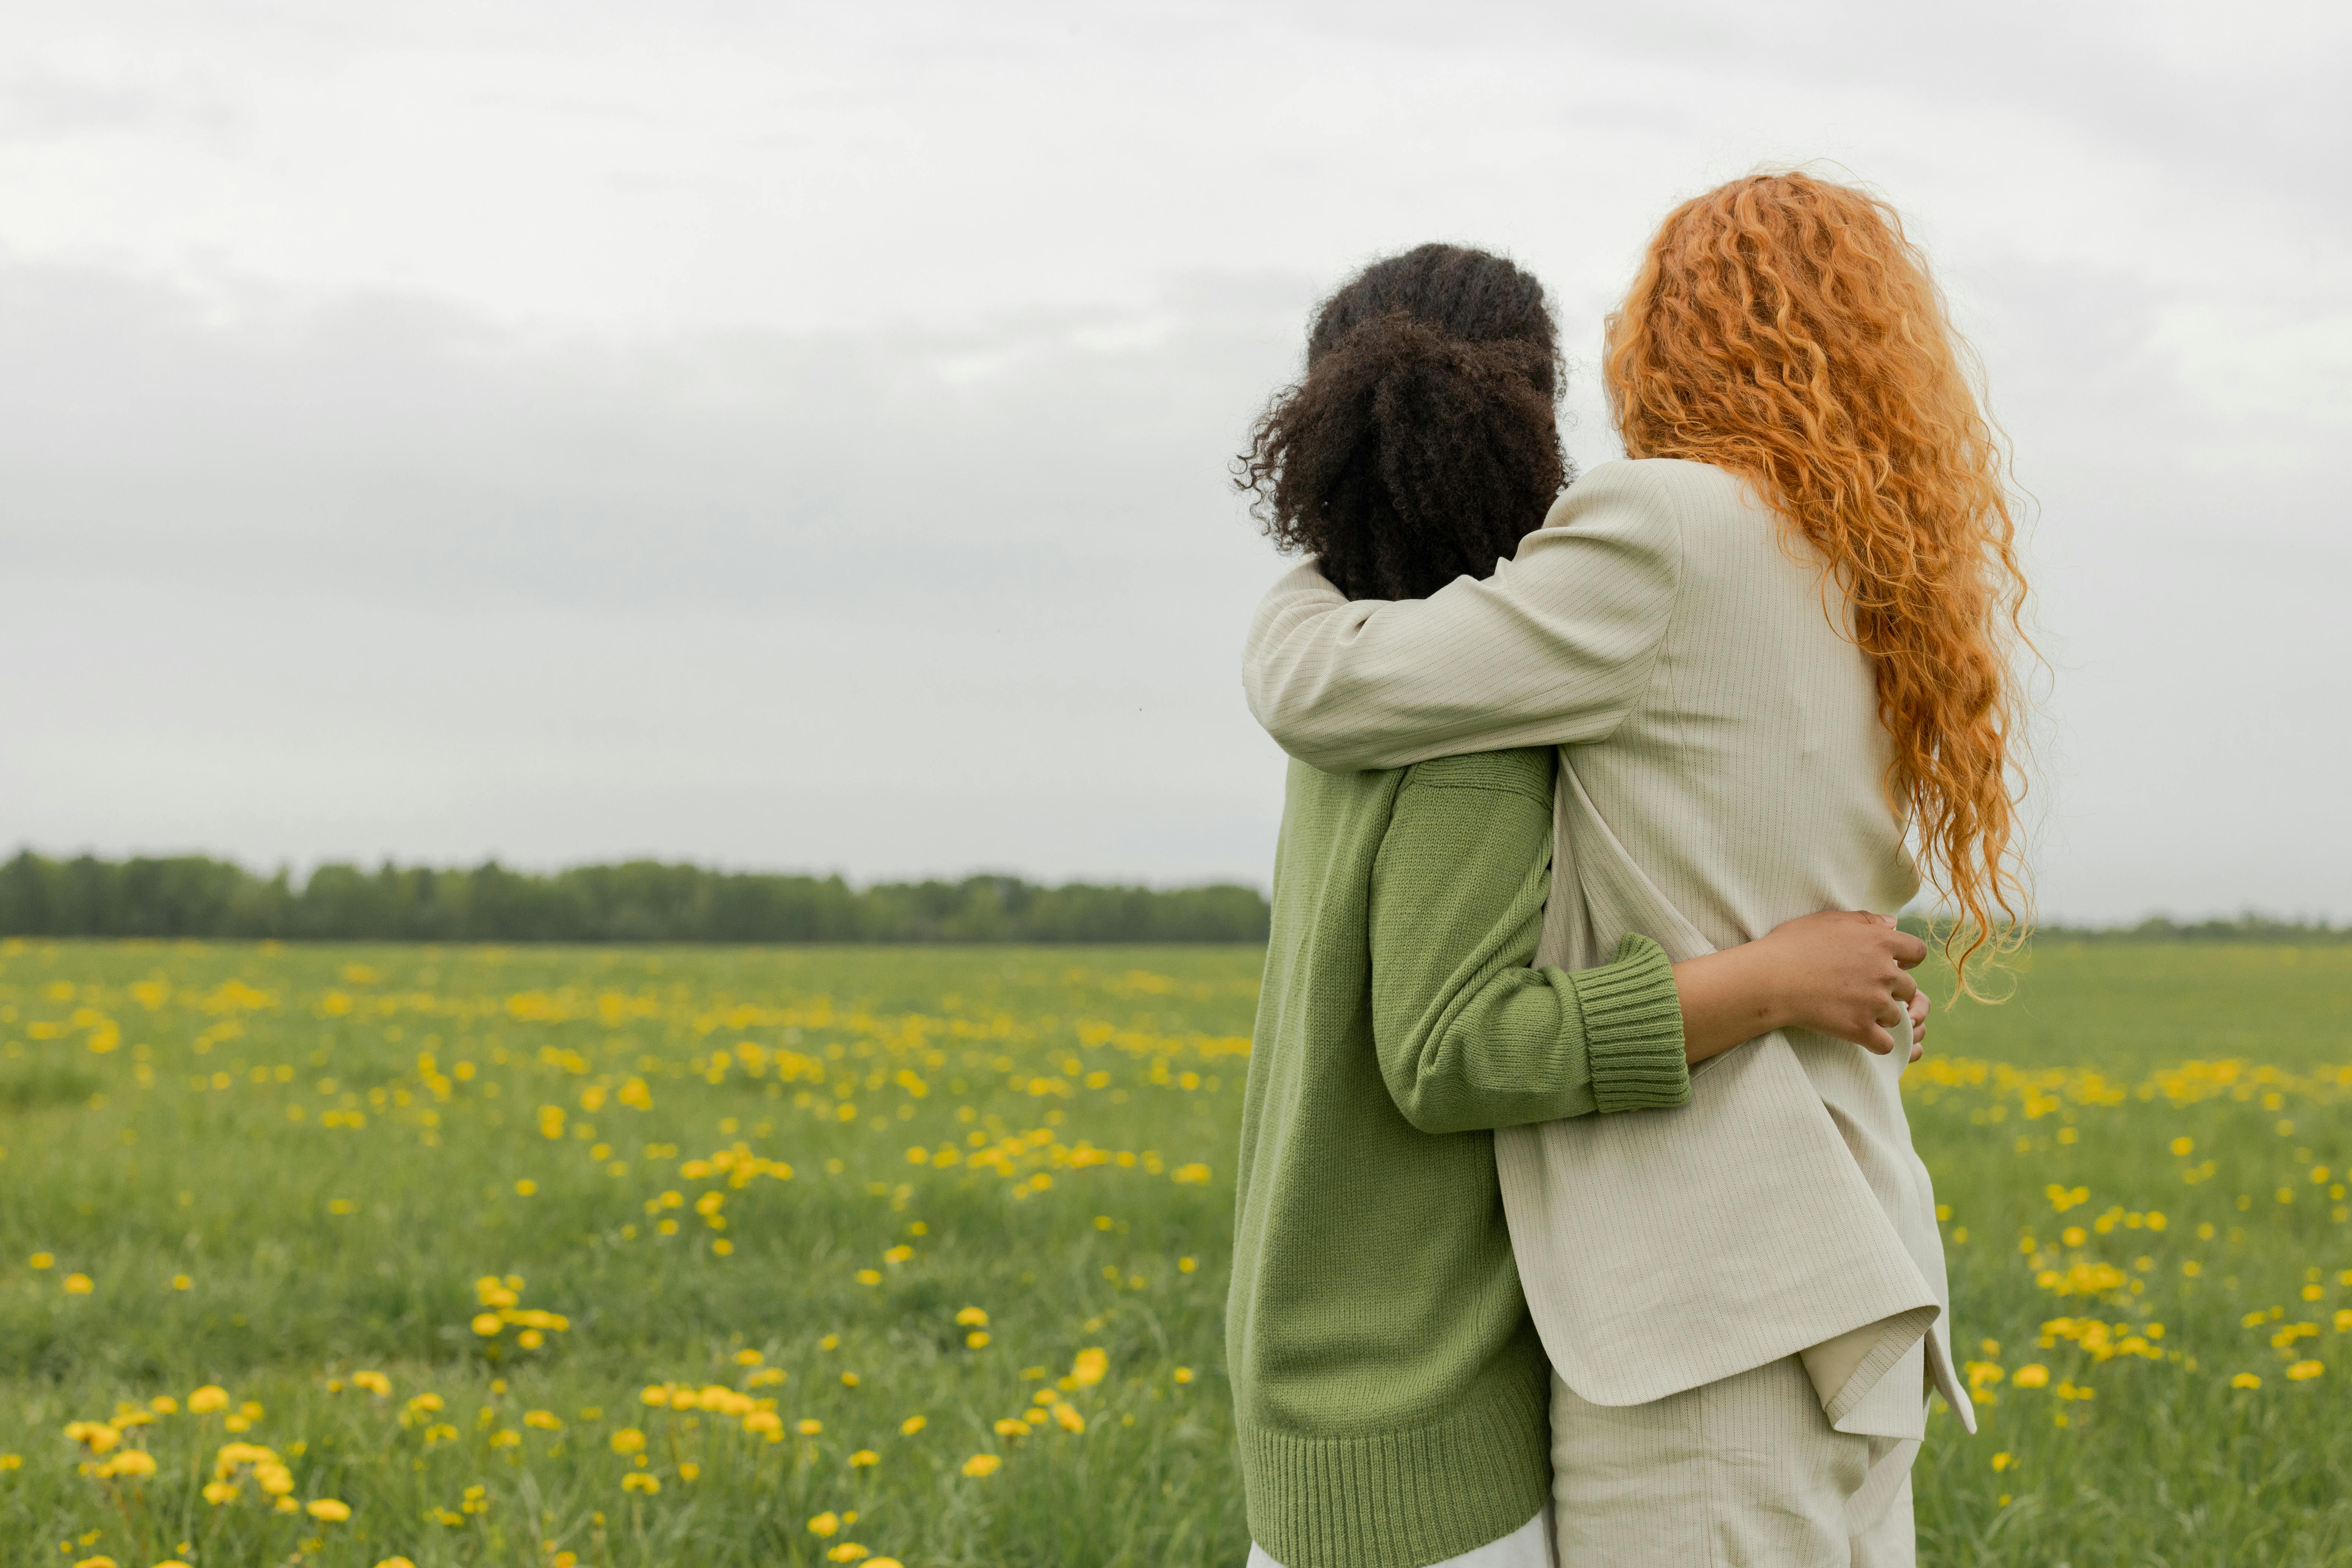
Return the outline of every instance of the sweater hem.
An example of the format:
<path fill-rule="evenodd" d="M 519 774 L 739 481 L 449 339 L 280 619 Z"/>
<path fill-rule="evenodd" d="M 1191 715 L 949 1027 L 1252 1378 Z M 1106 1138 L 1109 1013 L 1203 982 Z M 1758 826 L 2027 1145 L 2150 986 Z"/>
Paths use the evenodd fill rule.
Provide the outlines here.
<path fill-rule="evenodd" d="M 1241 1422 L 1244 1474 L 1252 1540 L 1286 1568 L 1423 1568 L 1507 1536 L 1548 1505 L 1549 1499 L 1549 1367 L 1539 1358 L 1467 1396 L 1462 1408 L 1434 1423 L 1399 1430 L 1343 1436 L 1309 1436 Z"/>

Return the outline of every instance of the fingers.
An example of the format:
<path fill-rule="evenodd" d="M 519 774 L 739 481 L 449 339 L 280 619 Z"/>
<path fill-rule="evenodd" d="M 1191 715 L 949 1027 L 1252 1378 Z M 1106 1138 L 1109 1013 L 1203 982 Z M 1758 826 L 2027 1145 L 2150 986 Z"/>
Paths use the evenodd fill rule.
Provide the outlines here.
<path fill-rule="evenodd" d="M 1927 958 L 1928 948 L 1925 942 L 1913 934 L 1897 931 L 1892 939 L 1891 950 L 1897 964 L 1906 970 L 1916 966 Z"/>
<path fill-rule="evenodd" d="M 1924 1045 L 1915 1042 L 1910 1051 L 1909 1062 L 1916 1063 L 1921 1059 L 1924 1055 Z"/>
<path fill-rule="evenodd" d="M 1869 1027 L 1861 1042 L 1865 1048 L 1875 1054 L 1885 1056 L 1892 1053 L 1895 1043 L 1893 1037 L 1885 1026 L 1874 1024 Z"/>
<path fill-rule="evenodd" d="M 1915 990 L 1908 1003 L 1908 1013 L 1915 1028 L 1915 1037 L 1924 1037 L 1925 1021 L 1930 1009 L 1930 1000 L 1924 992 Z"/>
<path fill-rule="evenodd" d="M 1920 992 L 1916 983 L 1907 973 L 1896 974 L 1890 984 L 1890 993 L 1896 1001 L 1907 1006 Z"/>

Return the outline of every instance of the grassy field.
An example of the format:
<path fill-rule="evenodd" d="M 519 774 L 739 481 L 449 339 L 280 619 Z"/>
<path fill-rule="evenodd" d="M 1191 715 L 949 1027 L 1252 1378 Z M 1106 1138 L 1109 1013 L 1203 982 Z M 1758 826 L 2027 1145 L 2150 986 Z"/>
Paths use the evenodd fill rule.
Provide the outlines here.
<path fill-rule="evenodd" d="M 0 943 L 0 1564 L 621 1564 L 1235 1565 L 1246 1548 L 1219 1363 L 1233 1154 L 1258 957 L 1250 950 L 344 948 Z M 2352 1564 L 2352 949 L 2112 946 L 2038 952 L 2010 1005 L 1943 1016 L 1910 1089 L 1915 1127 L 1946 1202 L 1958 1333 L 1988 1419 L 1974 1440 L 1940 1418 L 1918 1468 L 1923 1561 L 1933 1564 Z"/>

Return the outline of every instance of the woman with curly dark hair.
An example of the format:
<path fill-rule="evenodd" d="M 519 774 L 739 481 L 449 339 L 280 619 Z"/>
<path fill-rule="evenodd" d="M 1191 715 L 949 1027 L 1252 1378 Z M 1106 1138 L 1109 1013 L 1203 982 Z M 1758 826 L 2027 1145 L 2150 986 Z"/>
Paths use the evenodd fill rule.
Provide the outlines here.
<path fill-rule="evenodd" d="M 1577 972 L 1532 966 L 1550 879 L 1556 752 L 1537 745 L 1342 774 L 1292 763 L 1274 880 L 1274 917 L 1244 1110 L 1227 1349 L 1255 1564 L 1297 1568 L 1543 1568 L 1550 1563 L 1549 1365 L 1523 1294 L 1497 1179 L 1493 1130 L 1680 1105 L 1690 1097 L 1690 1066 L 1775 1027 L 1810 1027 L 1884 1053 L 1914 1043 L 1923 1006 L 1905 971 L 1925 946 L 1874 915 L 1817 914 L 1677 965 L 1646 935 L 1626 935 L 1607 963 Z M 1374 264 L 1326 301 L 1313 324 L 1306 375 L 1268 407 L 1237 475 L 1277 543 L 1313 552 L 1323 575 L 1350 599 L 1418 599 L 1461 577 L 1487 578 L 1540 521 L 1568 477 L 1553 416 L 1561 372 L 1541 286 L 1508 260 L 1475 249 L 1432 244 Z"/>

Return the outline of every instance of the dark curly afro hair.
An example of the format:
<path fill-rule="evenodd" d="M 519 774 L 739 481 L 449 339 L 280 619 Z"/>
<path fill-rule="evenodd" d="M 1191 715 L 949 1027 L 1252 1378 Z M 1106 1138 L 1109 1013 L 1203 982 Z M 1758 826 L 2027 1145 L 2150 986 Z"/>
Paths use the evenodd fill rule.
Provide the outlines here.
<path fill-rule="evenodd" d="M 1252 512 L 1281 550 L 1312 552 L 1323 574 L 1350 598 L 1422 598 L 1460 575 L 1486 576 L 1540 521 L 1570 475 L 1559 445 L 1554 409 L 1561 374 L 1555 329 L 1539 282 L 1507 260 L 1482 250 L 1431 243 L 1372 264 L 1325 302 L 1314 321 L 1304 379 L 1276 395 L 1254 426 L 1251 447 L 1234 465 L 1236 487 L 1255 493 Z"/>

